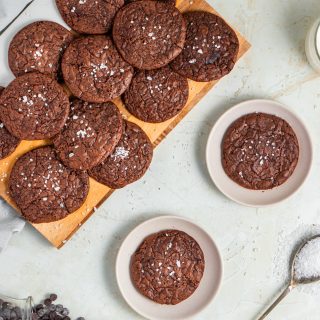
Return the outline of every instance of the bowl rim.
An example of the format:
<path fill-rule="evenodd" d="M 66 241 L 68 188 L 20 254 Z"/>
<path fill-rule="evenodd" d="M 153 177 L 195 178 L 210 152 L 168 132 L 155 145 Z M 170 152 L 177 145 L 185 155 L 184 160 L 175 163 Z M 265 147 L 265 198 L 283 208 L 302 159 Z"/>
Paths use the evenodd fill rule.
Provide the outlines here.
<path fill-rule="evenodd" d="M 315 46 L 317 55 L 319 59 L 320 62 L 320 21 L 319 19 L 318 26 L 316 27 L 315 38 Z"/>
<path fill-rule="evenodd" d="M 134 311 L 147 319 L 156 320 L 157 318 L 152 317 L 139 309 L 135 307 L 135 305 L 128 300 L 120 284 L 119 279 L 119 264 L 120 256 L 125 246 L 127 239 L 139 228 L 143 227 L 149 223 L 155 221 L 165 219 L 175 219 L 184 221 L 189 223 L 193 225 L 199 229 L 209 238 L 211 243 L 215 248 L 217 255 L 217 262 L 219 265 L 220 274 L 217 281 L 216 285 L 216 289 L 206 303 L 198 310 L 192 313 L 187 317 L 179 318 L 179 320 L 186 320 L 191 319 L 197 314 L 198 314 L 208 307 L 216 297 L 221 289 L 224 273 L 223 257 L 219 248 L 209 232 L 208 232 L 202 227 L 197 223 L 191 219 L 185 217 L 174 215 L 166 214 L 164 215 L 160 215 L 146 220 L 140 223 L 133 228 L 127 235 L 124 239 L 119 247 L 115 263 L 116 278 L 117 284 L 123 298 L 126 302 Z"/>
<path fill-rule="evenodd" d="M 258 99 L 251 99 L 243 101 L 232 106 L 228 110 L 221 114 L 217 120 L 212 127 L 208 136 L 206 147 L 206 165 L 211 179 L 220 192 L 228 198 L 237 203 L 243 205 L 247 207 L 260 208 L 264 208 L 273 206 L 286 200 L 293 196 L 293 195 L 299 191 L 309 176 L 313 165 L 314 159 L 314 149 L 312 137 L 304 122 L 302 120 L 297 114 L 296 112 L 290 109 L 284 104 L 275 100 L 271 99 L 265 99 L 262 98 Z M 282 109 L 292 114 L 297 120 L 305 132 L 310 144 L 310 163 L 302 180 L 300 184 L 290 193 L 284 197 L 271 203 L 265 204 L 261 204 L 257 205 L 248 203 L 240 200 L 232 196 L 223 189 L 220 185 L 216 183 L 209 163 L 211 158 L 210 152 L 210 143 L 217 128 L 226 116 L 227 117 L 233 113 L 235 109 L 239 109 L 243 108 L 243 106 L 249 103 L 270 103 L 277 106 Z M 262 112 L 269 114 L 267 110 Z M 320 24 L 319 29 L 320 31 Z"/>

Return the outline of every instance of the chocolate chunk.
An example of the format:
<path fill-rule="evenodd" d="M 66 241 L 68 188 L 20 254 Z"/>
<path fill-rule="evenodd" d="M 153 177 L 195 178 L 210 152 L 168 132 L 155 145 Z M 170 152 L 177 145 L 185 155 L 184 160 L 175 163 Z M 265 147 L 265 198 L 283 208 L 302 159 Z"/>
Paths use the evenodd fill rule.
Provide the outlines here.
<path fill-rule="evenodd" d="M 184 45 L 186 34 L 186 26 L 182 14 L 173 6 L 156 1 L 137 1 L 127 5 L 118 11 L 114 22 L 113 31 L 113 38 L 118 49 L 125 60 L 135 67 L 141 69 L 157 69 L 167 64 L 180 54 Z"/>
<path fill-rule="evenodd" d="M 111 39 L 107 36 L 89 36 L 91 37 L 82 38 L 75 40 L 67 49 L 62 60 L 62 70 L 65 81 L 69 88 L 76 97 L 86 101 L 99 103 L 109 101 L 118 97 L 126 90 L 130 83 L 133 75 L 133 69 L 128 63 L 124 61 L 115 48 Z"/>
<path fill-rule="evenodd" d="M 63 309 L 63 305 L 59 304 L 57 304 L 56 307 L 56 311 L 59 313 L 61 313 Z"/>
<path fill-rule="evenodd" d="M 122 136 L 113 153 L 105 160 L 100 164 L 89 171 L 90 176 L 91 176 L 99 182 L 115 189 L 123 187 L 130 183 L 132 183 L 142 177 L 148 168 L 151 162 L 153 154 L 153 147 L 148 137 L 140 127 L 133 123 L 126 121 L 124 121 Z"/>
<path fill-rule="evenodd" d="M 61 313 L 62 315 L 67 316 L 69 315 L 69 310 L 67 308 L 63 308 L 62 312 Z"/>
<path fill-rule="evenodd" d="M 10 133 L 6 128 L 2 122 L 0 120 L 0 159 L 3 159 L 10 155 L 16 148 L 20 142 L 20 140 L 12 135 Z M 4 89 L 3 87 L 0 87 L 0 96 Z"/>
<path fill-rule="evenodd" d="M 18 138 L 28 140 L 45 139 L 50 138 L 57 134 L 63 127 L 67 119 L 69 112 L 69 102 L 68 97 L 61 86 L 54 80 L 48 76 L 38 73 L 27 73 L 13 80 L 0 96 L 0 106 L 1 120 L 10 133 Z"/>
<path fill-rule="evenodd" d="M 36 306 L 35 304 L 34 310 L 38 311 L 39 310 L 43 308 L 43 305 L 41 304 L 37 304 Z"/>
<path fill-rule="evenodd" d="M 67 24 L 74 30 L 80 33 L 91 34 L 103 34 L 108 32 L 111 28 L 115 14 L 124 4 L 124 0 L 76 0 L 56 0 L 56 3 L 62 17 Z"/>
<path fill-rule="evenodd" d="M 57 299 L 57 295 L 55 294 L 50 294 L 49 300 L 50 299 L 52 301 L 58 300 Z"/>
<path fill-rule="evenodd" d="M 50 298 L 45 299 L 45 303 L 47 301 L 48 306 L 45 306 L 41 304 L 36 305 L 33 311 L 32 315 L 32 319 L 35 320 L 68 320 L 72 319 L 68 316 L 69 314 L 69 309 L 68 309 L 62 306 L 64 305 L 59 304 L 55 305 L 52 301 L 54 301 L 58 298 L 56 294 L 52 294 L 48 297 Z M 82 317 L 78 318 L 76 319 L 78 320 L 86 320 Z M 51 301 L 50 303 L 48 302 Z"/>
<path fill-rule="evenodd" d="M 171 64 L 172 68 L 181 75 L 196 81 L 205 81 L 217 80 L 229 73 L 234 67 L 239 49 L 239 42 L 236 34 L 224 20 L 218 16 L 208 12 L 200 11 L 195 11 L 184 14 L 187 26 L 187 36 L 184 48 L 182 52 Z"/>
<path fill-rule="evenodd" d="M 51 299 L 48 298 L 44 300 L 44 304 L 47 306 L 50 306 L 52 302 Z"/>
<path fill-rule="evenodd" d="M 8 55 L 9 65 L 15 76 L 19 76 L 29 72 L 39 71 L 39 72 L 50 75 L 57 79 L 60 72 L 60 60 L 65 49 L 73 39 L 73 35 L 66 29 L 57 23 L 49 21 L 39 21 L 30 24 L 25 27 L 16 34 L 10 43 Z"/>
<path fill-rule="evenodd" d="M 55 137 L 53 141 L 56 150 L 60 158 L 65 165 L 73 169 L 87 170 L 97 165 L 109 155 L 110 155 L 119 141 L 122 134 L 122 117 L 117 107 L 111 102 L 100 104 L 92 104 L 79 100 L 75 100 L 71 106 L 71 114 L 62 132 Z"/>
<path fill-rule="evenodd" d="M 147 71 L 139 71 L 134 77 L 129 88 L 124 95 L 124 99 L 125 105 L 129 112 L 138 118 L 146 122 L 163 122 L 177 115 L 185 105 L 188 98 L 189 92 L 187 79 L 174 72 L 167 66 L 162 67 L 164 68 Z"/>
<path fill-rule="evenodd" d="M 293 130 L 285 120 L 273 115 L 261 113 L 253 113 L 244 116 L 235 121 L 228 129 L 224 137 L 222 144 L 222 164 L 226 173 L 230 178 L 241 186 L 249 189 L 258 190 L 264 190 L 273 188 L 282 184 L 292 175 L 297 164 L 299 156 L 299 144 L 296 136 Z"/>
<path fill-rule="evenodd" d="M 29 221 L 33 223 L 45 223 L 60 220 L 76 210 L 83 204 L 87 196 L 89 188 L 89 180 L 86 172 L 72 170 L 64 166 L 57 157 L 53 148 L 49 146 L 31 150 L 18 159 L 11 172 L 9 182 L 9 191 L 11 196 L 21 211 L 21 214 Z M 52 302 L 49 298 L 44 303 Z"/>
<path fill-rule="evenodd" d="M 130 270 L 133 282 L 139 292 L 148 298 L 160 304 L 178 304 L 192 295 L 198 287 L 203 275 L 205 267 L 205 261 L 203 253 L 197 242 L 190 236 L 184 232 L 177 230 L 166 230 L 151 235 L 146 238 L 132 256 Z"/>
<path fill-rule="evenodd" d="M 56 306 L 54 304 L 50 304 L 48 307 L 49 311 L 52 312 L 56 311 Z"/>
<path fill-rule="evenodd" d="M 37 315 L 40 317 L 43 317 L 45 314 L 46 313 L 44 309 L 40 309 L 37 311 Z"/>

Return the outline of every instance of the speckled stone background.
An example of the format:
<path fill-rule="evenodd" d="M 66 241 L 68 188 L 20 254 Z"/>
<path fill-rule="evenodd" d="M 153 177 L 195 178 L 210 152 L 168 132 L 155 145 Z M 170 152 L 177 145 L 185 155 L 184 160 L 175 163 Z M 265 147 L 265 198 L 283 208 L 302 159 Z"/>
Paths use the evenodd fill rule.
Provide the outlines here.
<path fill-rule="evenodd" d="M 132 228 L 144 220 L 160 214 L 177 214 L 193 219 L 207 230 L 214 238 L 222 252 L 225 271 L 222 287 L 215 301 L 194 319 L 237 320 L 253 319 L 284 283 L 275 274 L 276 255 L 280 246 L 279 239 L 289 244 L 297 241 L 296 236 L 287 237 L 282 234 L 296 234 L 295 229 L 320 224 L 320 78 L 308 65 L 304 51 L 304 41 L 307 30 L 314 19 L 320 15 L 320 2 L 316 0 L 209 0 L 210 4 L 215 8 L 251 42 L 252 48 L 237 65 L 232 73 L 221 81 L 175 129 L 156 150 L 151 168 L 142 180 L 113 194 L 61 251 L 56 250 L 28 225 L 21 234 L 13 238 L 8 249 L 0 255 L 0 291 L 13 296 L 23 296 L 31 294 L 40 299 L 47 292 L 55 291 L 61 296 L 62 302 L 69 306 L 74 316 L 82 315 L 90 320 L 113 319 L 142 319 L 124 303 L 116 284 L 114 269 L 116 253 L 123 239 Z M 205 145 L 210 128 L 222 113 L 237 102 L 253 98 L 271 98 L 286 104 L 296 111 L 307 124 L 314 141 L 315 157 L 311 175 L 301 190 L 290 199 L 273 207 L 261 209 L 246 208 L 230 201 L 217 190 L 209 178 L 205 164 Z M 311 293 L 295 290 L 269 317 L 274 320 L 318 320 L 320 312 L 319 293 Z M 0 8 L 16 5 L 15 10 L 25 1 L 4 0 L 0 4 Z M 5 85 L 7 80 L 0 67 L 0 85 Z M 5 25 L 5 19 L 1 18 L 0 23 Z M 54 0 L 39 0 L 47 3 Z"/>

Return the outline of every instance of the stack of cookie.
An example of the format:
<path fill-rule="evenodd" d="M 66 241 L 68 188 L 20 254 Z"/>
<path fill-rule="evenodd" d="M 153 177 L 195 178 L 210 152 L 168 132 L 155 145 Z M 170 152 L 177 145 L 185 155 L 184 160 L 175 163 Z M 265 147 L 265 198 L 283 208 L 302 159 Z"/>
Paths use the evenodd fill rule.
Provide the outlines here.
<path fill-rule="evenodd" d="M 56 0 L 57 7 L 66 23 L 71 27 L 71 32 L 55 22 L 45 21 L 34 22 L 25 27 L 14 36 L 9 47 L 9 66 L 16 77 L 0 95 L 1 125 L 0 158 L 4 158 L 14 151 L 20 140 L 48 140 L 53 144 L 26 153 L 14 164 L 9 182 L 9 192 L 24 217 L 34 223 L 50 222 L 62 219 L 80 207 L 85 201 L 89 188 L 89 176 L 112 188 L 121 188 L 143 176 L 151 163 L 153 148 L 149 138 L 139 126 L 123 119 L 117 107 L 112 101 L 121 96 L 128 111 L 142 121 L 153 123 L 164 122 L 176 116 L 187 103 L 189 91 L 187 78 L 197 81 L 208 81 L 217 80 L 231 71 L 237 58 L 239 43 L 236 34 L 219 16 L 206 12 L 189 12 L 183 15 L 177 9 L 173 0 L 151 1 L 130 0 L 126 5 L 124 0 Z"/>

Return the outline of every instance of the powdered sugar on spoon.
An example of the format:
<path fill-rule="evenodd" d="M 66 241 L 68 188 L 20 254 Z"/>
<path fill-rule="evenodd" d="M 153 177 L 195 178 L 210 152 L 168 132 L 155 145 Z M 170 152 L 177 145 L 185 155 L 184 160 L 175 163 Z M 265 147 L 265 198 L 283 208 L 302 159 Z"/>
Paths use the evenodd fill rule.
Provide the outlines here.
<path fill-rule="evenodd" d="M 291 265 L 291 277 L 290 282 L 288 285 L 275 301 L 272 304 L 262 315 L 257 318 L 257 320 L 261 320 L 265 319 L 276 306 L 296 287 L 303 284 L 309 284 L 320 280 L 320 235 L 317 235 L 310 238 L 301 245 L 296 252 L 292 260 Z"/>

